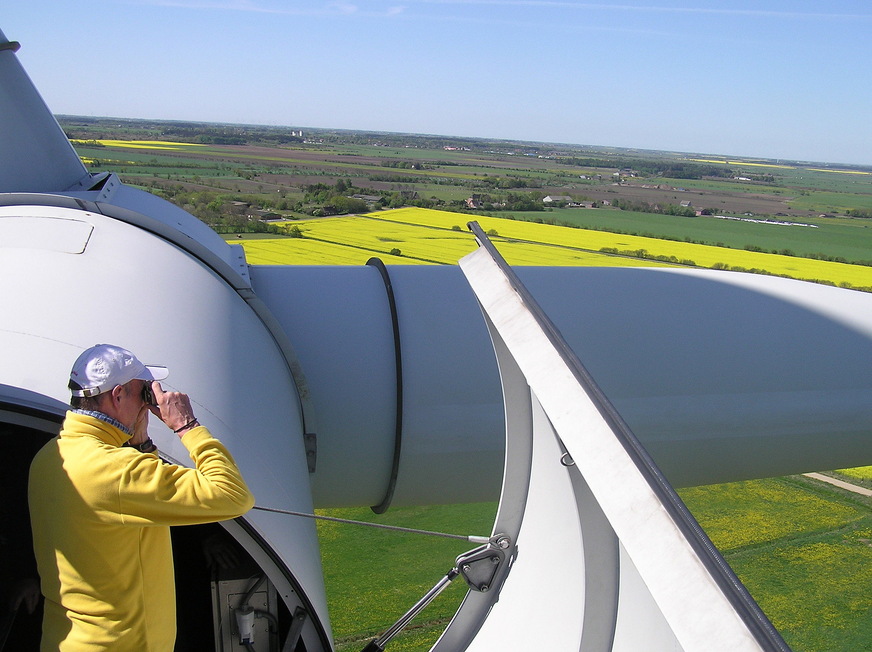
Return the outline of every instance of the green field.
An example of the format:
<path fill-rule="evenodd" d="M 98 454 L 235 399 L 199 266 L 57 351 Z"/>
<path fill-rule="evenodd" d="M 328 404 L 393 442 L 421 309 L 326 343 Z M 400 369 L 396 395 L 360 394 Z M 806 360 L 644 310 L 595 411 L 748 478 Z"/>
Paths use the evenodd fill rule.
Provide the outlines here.
<path fill-rule="evenodd" d="M 678 493 L 795 652 L 853 652 L 866 649 L 872 638 L 872 596 L 867 589 L 872 581 L 872 501 L 801 476 L 682 489 Z M 329 602 L 338 651 L 358 650 L 392 624 L 449 570 L 455 556 L 473 547 L 463 542 L 327 522 L 318 522 Z M 379 517 L 367 509 L 327 510 L 331 516 L 460 534 L 489 534 L 496 504 L 465 505 L 392 509 Z M 408 652 L 428 650 L 458 607 L 466 588 L 457 580 L 387 649 Z"/>
<path fill-rule="evenodd" d="M 806 195 L 802 195 L 791 201 L 790 206 L 795 209 L 817 211 L 828 213 L 835 213 L 854 208 L 872 209 L 872 196 L 826 191 L 814 191 Z"/>
<path fill-rule="evenodd" d="M 452 568 L 456 556 L 471 549 L 474 545 L 464 541 L 368 528 L 319 520 L 318 531 L 334 636 L 339 652 L 361 650 L 369 640 L 380 634 L 402 615 Z M 330 516 L 463 535 L 490 535 L 497 503 L 463 505 L 392 508 L 385 515 L 377 516 L 368 508 L 327 510 L 322 512 Z M 410 629 L 388 646 L 388 650 L 428 650 L 454 613 L 467 588 L 462 580 L 456 580 L 414 621 Z"/>
<path fill-rule="evenodd" d="M 546 213 L 516 213 L 516 218 L 534 221 L 545 219 L 582 228 L 605 229 L 684 241 L 703 242 L 709 244 L 723 243 L 727 247 L 742 249 L 749 245 L 768 251 L 792 250 L 798 257 L 820 254 L 849 261 L 872 261 L 872 232 L 866 219 L 804 218 L 797 221 L 812 225 L 816 228 L 755 223 L 704 217 L 686 217 L 605 209 L 555 209 Z"/>
<path fill-rule="evenodd" d="M 872 638 L 872 595 L 866 590 L 872 580 L 872 523 L 871 500 L 804 477 L 789 477 L 679 490 L 680 495 L 771 620 L 796 652 L 844 652 L 867 649 Z"/>

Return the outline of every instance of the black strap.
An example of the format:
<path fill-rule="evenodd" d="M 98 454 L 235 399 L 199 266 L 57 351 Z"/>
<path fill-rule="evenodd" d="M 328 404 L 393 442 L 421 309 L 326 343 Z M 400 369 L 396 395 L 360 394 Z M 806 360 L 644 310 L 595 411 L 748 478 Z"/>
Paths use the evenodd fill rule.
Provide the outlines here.
<path fill-rule="evenodd" d="M 396 486 L 398 475 L 402 438 L 403 408 L 403 384 L 401 347 L 397 308 L 391 281 L 386 266 L 379 258 L 370 258 L 366 264 L 375 267 L 379 272 L 384 282 L 391 314 L 395 351 L 396 381 L 396 415 L 395 440 L 391 473 L 389 484 L 383 499 L 378 505 L 370 507 L 375 514 L 385 513 L 390 505 Z"/>

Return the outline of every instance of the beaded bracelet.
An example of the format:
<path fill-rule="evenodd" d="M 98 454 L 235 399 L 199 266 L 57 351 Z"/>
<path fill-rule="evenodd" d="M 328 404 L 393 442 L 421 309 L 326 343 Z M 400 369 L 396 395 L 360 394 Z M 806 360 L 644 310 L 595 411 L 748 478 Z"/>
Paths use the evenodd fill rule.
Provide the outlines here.
<path fill-rule="evenodd" d="M 192 427 L 199 426 L 199 421 L 195 418 L 194 418 L 178 429 L 174 430 L 174 433 L 178 434 L 183 431 Z"/>

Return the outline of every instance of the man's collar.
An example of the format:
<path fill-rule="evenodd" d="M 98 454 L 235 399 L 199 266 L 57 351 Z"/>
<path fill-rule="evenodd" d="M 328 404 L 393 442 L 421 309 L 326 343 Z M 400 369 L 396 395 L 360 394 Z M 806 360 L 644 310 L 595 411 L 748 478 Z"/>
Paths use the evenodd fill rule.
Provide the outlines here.
<path fill-rule="evenodd" d="M 72 413 L 80 414 L 93 417 L 117 428 L 129 436 L 133 434 L 129 428 L 122 424 L 117 420 L 109 416 L 102 412 L 98 411 L 79 409 L 72 409 Z"/>

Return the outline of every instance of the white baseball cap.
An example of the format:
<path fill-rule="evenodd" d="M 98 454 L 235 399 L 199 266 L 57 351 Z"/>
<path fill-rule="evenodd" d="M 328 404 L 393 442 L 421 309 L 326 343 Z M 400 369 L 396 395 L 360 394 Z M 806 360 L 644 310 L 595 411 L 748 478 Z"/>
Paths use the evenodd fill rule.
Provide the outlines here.
<path fill-rule="evenodd" d="M 168 369 L 163 366 L 145 365 L 126 349 L 116 346 L 104 344 L 98 344 L 84 351 L 75 362 L 70 373 L 70 388 L 73 397 L 92 397 L 111 390 L 118 385 L 123 385 L 135 379 L 147 381 L 164 380 L 168 375 Z"/>

